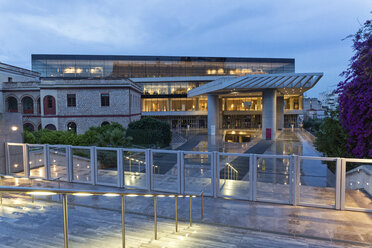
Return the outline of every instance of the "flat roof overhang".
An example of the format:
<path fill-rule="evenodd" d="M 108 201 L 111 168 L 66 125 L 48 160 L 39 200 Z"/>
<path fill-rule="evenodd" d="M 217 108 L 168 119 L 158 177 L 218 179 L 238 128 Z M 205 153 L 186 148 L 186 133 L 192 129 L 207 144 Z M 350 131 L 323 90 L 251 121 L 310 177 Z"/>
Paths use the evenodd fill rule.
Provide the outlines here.
<path fill-rule="evenodd" d="M 206 84 L 188 91 L 188 97 L 191 97 L 208 94 L 215 94 L 219 95 L 230 94 L 235 94 L 253 92 L 261 91 L 265 89 L 276 89 L 284 95 L 298 95 L 310 89 L 320 80 L 324 73 L 284 73 L 282 74 L 251 74 L 239 77 L 222 77 Z"/>

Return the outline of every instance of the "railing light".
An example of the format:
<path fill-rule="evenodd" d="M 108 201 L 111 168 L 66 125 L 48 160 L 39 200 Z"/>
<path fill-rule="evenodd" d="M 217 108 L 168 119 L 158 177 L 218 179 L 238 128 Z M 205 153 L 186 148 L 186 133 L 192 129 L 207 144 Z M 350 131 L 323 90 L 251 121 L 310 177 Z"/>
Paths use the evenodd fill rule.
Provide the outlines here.
<path fill-rule="evenodd" d="M 46 196 L 52 195 L 56 195 L 56 193 L 52 192 L 28 192 L 27 194 L 31 195 Z"/>
<path fill-rule="evenodd" d="M 111 197 L 115 197 L 120 196 L 120 194 L 112 193 L 108 193 L 104 194 L 104 196 Z"/>
<path fill-rule="evenodd" d="M 194 195 L 191 197 L 195 198 L 197 196 Z"/>
<path fill-rule="evenodd" d="M 175 195 L 168 195 L 168 197 L 175 197 Z"/>
<path fill-rule="evenodd" d="M 14 178 L 13 176 L 12 176 L 4 176 L 4 178 L 9 178 L 7 179 Z"/>
<path fill-rule="evenodd" d="M 80 192 L 82 193 L 74 193 L 71 195 L 80 196 L 89 196 L 94 195 L 90 193 L 86 193 Z"/>
<path fill-rule="evenodd" d="M 165 197 L 165 195 L 157 195 L 157 197 Z"/>
<path fill-rule="evenodd" d="M 144 197 L 153 197 L 153 195 L 152 195 L 146 194 L 148 195 L 144 195 Z"/>
<path fill-rule="evenodd" d="M 136 194 L 129 194 L 125 196 L 131 197 L 135 197 L 139 195 Z"/>

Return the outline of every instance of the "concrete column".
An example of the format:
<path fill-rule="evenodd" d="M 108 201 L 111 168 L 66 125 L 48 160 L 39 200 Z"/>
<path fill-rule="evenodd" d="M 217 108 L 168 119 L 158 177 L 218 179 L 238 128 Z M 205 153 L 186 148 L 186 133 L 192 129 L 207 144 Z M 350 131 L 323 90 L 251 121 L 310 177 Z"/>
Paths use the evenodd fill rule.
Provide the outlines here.
<path fill-rule="evenodd" d="M 290 110 L 294 110 L 294 101 L 293 97 L 289 97 L 290 103 Z"/>
<path fill-rule="evenodd" d="M 263 91 L 263 100 L 262 121 L 262 135 L 263 139 L 269 139 L 274 140 L 276 137 L 276 93 L 275 89 L 268 89 Z M 271 138 L 267 137 L 266 136 L 267 129 L 271 129 Z"/>
<path fill-rule="evenodd" d="M 303 108 L 303 96 L 299 96 L 299 110 L 302 110 Z"/>
<path fill-rule="evenodd" d="M 220 107 L 218 95 L 208 95 L 208 151 L 218 151 L 218 144 L 221 137 L 219 134 L 219 116 L 220 110 L 219 105 Z"/>
<path fill-rule="evenodd" d="M 219 124 L 219 107 L 218 109 L 219 104 L 219 100 L 218 95 L 208 95 L 208 135 L 212 135 L 213 136 L 217 135 Z"/>
<path fill-rule="evenodd" d="M 278 130 L 282 130 L 284 126 L 284 97 L 282 96 L 277 96 L 276 105 L 276 127 Z"/>

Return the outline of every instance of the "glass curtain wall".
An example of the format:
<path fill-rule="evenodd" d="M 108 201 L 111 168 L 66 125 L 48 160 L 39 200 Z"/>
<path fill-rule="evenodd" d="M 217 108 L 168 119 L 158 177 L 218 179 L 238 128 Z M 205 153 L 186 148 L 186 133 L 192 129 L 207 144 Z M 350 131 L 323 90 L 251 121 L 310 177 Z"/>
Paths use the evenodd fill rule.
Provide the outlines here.
<path fill-rule="evenodd" d="M 112 56 L 90 55 L 32 55 L 32 70 L 41 73 L 41 77 L 79 77 L 83 78 L 106 77 L 118 78 L 145 77 L 172 77 L 181 76 L 236 75 L 272 73 L 286 73 L 295 71 L 294 59 L 249 58 L 232 58 L 200 57 L 155 56 Z"/>

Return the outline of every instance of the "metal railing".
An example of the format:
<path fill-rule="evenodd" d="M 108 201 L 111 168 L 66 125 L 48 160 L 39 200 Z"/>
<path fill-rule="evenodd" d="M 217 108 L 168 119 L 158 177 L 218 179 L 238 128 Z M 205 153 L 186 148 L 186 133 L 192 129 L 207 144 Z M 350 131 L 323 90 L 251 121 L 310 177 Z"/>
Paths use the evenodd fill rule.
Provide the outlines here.
<path fill-rule="evenodd" d="M 6 143 L 6 175 L 17 175 L 29 178 L 41 178 L 49 180 L 60 177 L 62 181 L 111 186 L 122 188 L 147 190 L 149 192 L 166 192 L 176 194 L 193 194 L 203 191 L 205 196 L 224 197 L 254 201 L 272 202 L 286 204 L 350 210 L 372 212 L 371 189 L 369 181 L 362 184 L 356 179 L 355 183 L 351 185 L 346 183 L 350 178 L 347 174 L 346 165 L 351 163 L 372 164 L 372 159 L 354 159 L 288 155 L 206 152 L 145 149 L 90 147 L 83 147 L 64 145 L 46 145 L 15 143 Z M 348 205 L 347 191 L 352 194 L 352 190 L 361 190 L 366 197 L 361 205 L 352 202 Z M 312 171 L 321 171 L 323 176 L 313 175 Z M 370 197 L 362 191 L 368 187 Z M 352 198 L 361 196 L 356 194 Z"/>
<path fill-rule="evenodd" d="M 138 196 L 149 197 L 153 197 L 154 201 L 154 239 L 157 240 L 158 238 L 157 209 L 157 199 L 161 197 L 169 197 L 175 199 L 175 231 L 178 232 L 178 206 L 177 201 L 179 197 L 185 198 L 189 198 L 189 210 L 190 208 L 189 218 L 190 228 L 192 225 L 192 198 L 201 197 L 201 220 L 203 220 L 203 192 L 199 195 L 194 195 L 188 194 L 184 195 L 170 194 L 139 193 L 126 193 L 115 191 L 82 190 L 64 189 L 45 188 L 23 187 L 18 187 L 0 186 L 1 201 L 1 205 L 3 205 L 2 198 L 3 193 L 10 194 L 14 193 L 19 194 L 27 194 L 33 196 L 41 196 L 62 195 L 63 220 L 64 232 L 64 247 L 68 248 L 69 243 L 68 234 L 68 205 L 67 196 L 71 195 L 79 197 L 83 197 L 97 195 L 108 197 L 121 197 L 121 201 L 122 241 L 122 247 L 125 248 L 125 197 L 133 197 Z"/>

